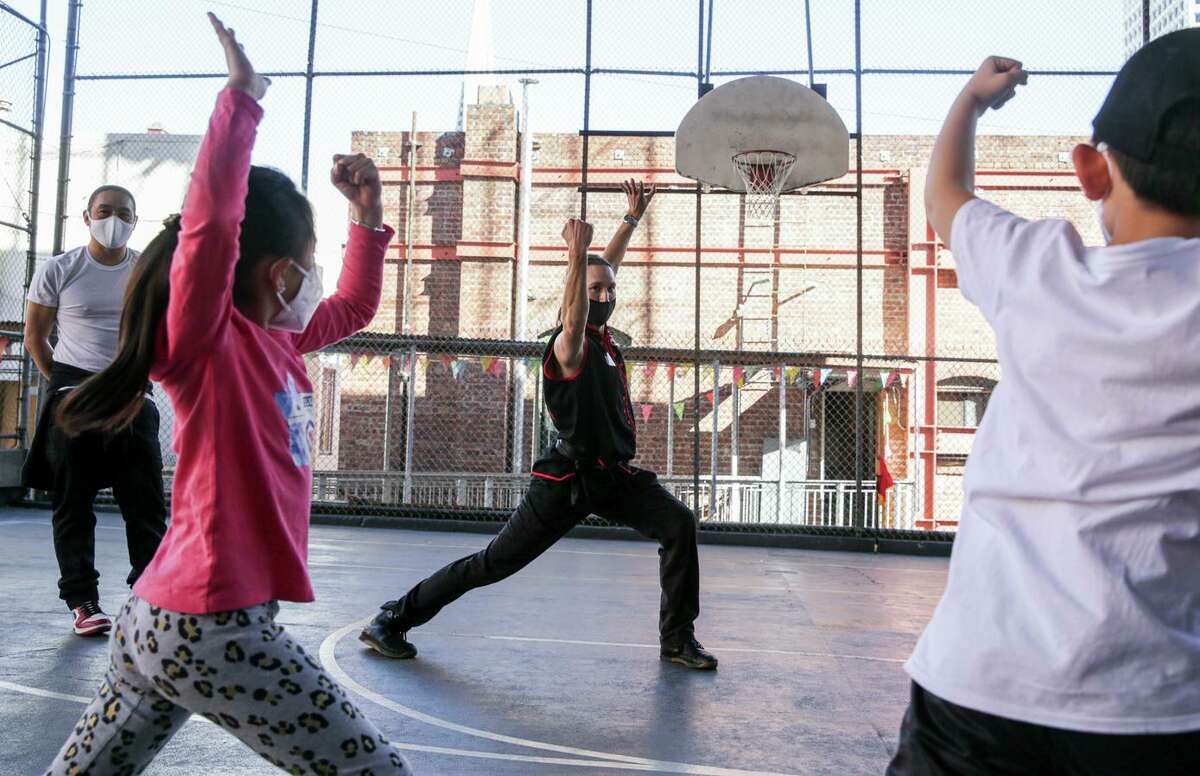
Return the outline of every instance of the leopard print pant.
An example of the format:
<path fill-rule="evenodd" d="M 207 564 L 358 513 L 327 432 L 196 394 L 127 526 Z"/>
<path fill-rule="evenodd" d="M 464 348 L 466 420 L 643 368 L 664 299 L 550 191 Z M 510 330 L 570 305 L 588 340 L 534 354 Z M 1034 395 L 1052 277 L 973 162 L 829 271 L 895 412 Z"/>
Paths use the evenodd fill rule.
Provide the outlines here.
<path fill-rule="evenodd" d="M 187 615 L 159 609 L 133 595 L 116 618 L 110 644 L 111 665 L 100 688 L 48 770 L 47 776 L 72 776 L 78 774 L 129 776 L 143 772 L 157 753 L 193 713 L 199 714 L 240 739 L 273 765 L 292 774 L 375 776 L 412 774 L 407 763 L 315 660 L 274 621 L 279 605 L 273 602 L 242 610 L 205 615 Z"/>

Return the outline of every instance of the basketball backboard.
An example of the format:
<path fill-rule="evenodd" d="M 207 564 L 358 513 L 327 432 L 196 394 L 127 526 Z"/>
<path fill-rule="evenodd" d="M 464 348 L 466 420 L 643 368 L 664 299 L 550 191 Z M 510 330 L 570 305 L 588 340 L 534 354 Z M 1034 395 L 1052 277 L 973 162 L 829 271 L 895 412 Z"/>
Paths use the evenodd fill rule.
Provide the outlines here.
<path fill-rule="evenodd" d="M 744 193 L 745 185 L 733 162 L 734 155 L 751 150 L 778 151 L 793 155 L 795 160 L 781 190 L 787 191 L 838 178 L 846 174 L 849 167 L 849 135 L 844 123 L 829 103 L 814 91 L 794 81 L 774 76 L 751 76 L 726 83 L 700 98 L 684 117 L 676 132 L 675 164 L 678 174 L 718 187 Z"/>

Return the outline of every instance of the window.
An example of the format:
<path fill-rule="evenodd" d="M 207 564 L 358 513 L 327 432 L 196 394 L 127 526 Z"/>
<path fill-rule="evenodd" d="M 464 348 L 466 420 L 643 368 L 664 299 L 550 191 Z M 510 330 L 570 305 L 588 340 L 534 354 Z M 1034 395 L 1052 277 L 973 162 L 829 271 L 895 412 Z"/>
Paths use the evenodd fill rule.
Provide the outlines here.
<path fill-rule="evenodd" d="M 977 427 L 982 419 L 988 400 L 988 394 L 981 392 L 969 392 L 957 390 L 938 390 L 938 425 L 945 426 L 971 428 Z"/>
<path fill-rule="evenodd" d="M 968 456 L 959 454 L 946 454 L 938 453 L 936 460 L 937 467 L 936 471 L 938 475 L 959 476 L 963 476 Z"/>
<path fill-rule="evenodd" d="M 996 384 L 994 380 L 981 377 L 964 376 L 950 378 L 940 381 L 937 390 L 937 422 L 940 427 L 977 428 L 982 420 L 992 393 Z"/>
<path fill-rule="evenodd" d="M 332 368 L 324 368 L 321 373 L 320 390 L 320 400 L 321 404 L 318 447 L 319 454 L 333 454 L 334 426 L 336 408 L 336 386 L 337 370 Z"/>

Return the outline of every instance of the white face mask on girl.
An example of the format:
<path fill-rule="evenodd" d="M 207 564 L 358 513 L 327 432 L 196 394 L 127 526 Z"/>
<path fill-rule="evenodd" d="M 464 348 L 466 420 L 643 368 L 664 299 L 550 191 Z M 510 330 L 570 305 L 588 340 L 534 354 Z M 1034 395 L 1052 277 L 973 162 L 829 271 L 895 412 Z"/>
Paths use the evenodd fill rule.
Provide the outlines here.
<path fill-rule="evenodd" d="M 110 250 L 114 250 L 125 246 L 133 232 L 135 225 L 127 222 L 114 215 L 103 219 L 91 219 L 89 229 L 91 236 L 99 244 Z"/>
<path fill-rule="evenodd" d="M 282 292 L 277 290 L 276 297 L 283 307 L 268 324 L 268 328 L 294 333 L 301 333 L 306 329 L 323 297 L 322 281 L 316 269 L 306 270 L 294 261 L 290 261 L 296 270 L 304 276 L 295 297 L 289 303 L 283 296 Z"/>

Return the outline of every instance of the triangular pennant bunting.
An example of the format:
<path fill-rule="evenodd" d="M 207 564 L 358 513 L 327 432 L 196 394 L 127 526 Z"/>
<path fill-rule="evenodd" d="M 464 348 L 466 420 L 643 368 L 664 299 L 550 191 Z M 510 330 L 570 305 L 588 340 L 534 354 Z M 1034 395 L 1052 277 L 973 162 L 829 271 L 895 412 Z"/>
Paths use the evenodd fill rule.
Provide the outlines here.
<path fill-rule="evenodd" d="M 642 404 L 640 408 L 643 422 L 649 424 L 653 410 L 653 404 Z"/>
<path fill-rule="evenodd" d="M 733 381 L 739 388 L 745 385 L 746 378 L 745 369 L 739 366 L 735 366 L 733 369 Z"/>
<path fill-rule="evenodd" d="M 484 373 L 491 373 L 496 360 L 494 357 L 486 356 L 482 356 L 480 359 L 480 365 Z"/>
<path fill-rule="evenodd" d="M 799 367 L 785 367 L 784 371 L 785 379 L 788 384 L 794 384 L 796 383 L 801 371 Z"/>
<path fill-rule="evenodd" d="M 643 374 L 647 381 L 653 381 L 658 368 L 658 362 L 647 362 L 644 367 Z"/>
<path fill-rule="evenodd" d="M 853 388 L 857 385 L 858 381 L 858 377 L 859 373 L 857 369 L 847 369 L 847 382 L 849 386 Z"/>
<path fill-rule="evenodd" d="M 682 421 L 686 406 L 686 401 L 677 401 L 673 406 L 676 418 L 681 421 Z"/>

